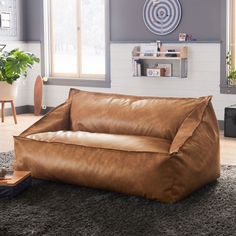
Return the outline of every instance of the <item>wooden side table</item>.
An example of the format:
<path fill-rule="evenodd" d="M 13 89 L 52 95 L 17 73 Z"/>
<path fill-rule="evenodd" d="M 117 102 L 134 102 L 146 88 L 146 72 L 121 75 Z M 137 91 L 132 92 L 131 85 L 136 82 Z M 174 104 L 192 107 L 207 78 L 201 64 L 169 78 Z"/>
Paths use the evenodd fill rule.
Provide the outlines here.
<path fill-rule="evenodd" d="M 5 103 L 11 103 L 12 112 L 14 119 L 15 124 L 17 124 L 16 112 L 14 104 L 14 101 L 12 100 L 0 100 L 1 106 L 1 116 L 2 122 L 4 122 L 4 118 L 5 114 L 4 110 L 5 108 Z"/>

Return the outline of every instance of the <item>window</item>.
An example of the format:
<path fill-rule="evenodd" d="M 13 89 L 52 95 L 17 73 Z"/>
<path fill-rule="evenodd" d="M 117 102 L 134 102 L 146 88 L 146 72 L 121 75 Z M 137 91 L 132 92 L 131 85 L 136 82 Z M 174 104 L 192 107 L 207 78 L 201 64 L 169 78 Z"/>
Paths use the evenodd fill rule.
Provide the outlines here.
<path fill-rule="evenodd" d="M 86 78 L 101 79 L 105 79 L 105 67 L 106 61 L 105 57 L 106 53 L 106 38 L 105 15 L 105 0 L 51 0 L 49 5 L 50 13 L 50 55 L 51 53 L 50 74 L 53 77 Z"/>
<path fill-rule="evenodd" d="M 235 45 L 236 41 L 236 11 L 236 5 L 235 0 L 230 0 L 229 3 L 229 14 L 228 12 L 229 17 L 228 21 L 229 41 L 229 46 L 228 50 L 231 52 L 232 56 L 232 63 L 235 67 L 236 57 L 236 49 Z"/>
<path fill-rule="evenodd" d="M 235 0 L 228 0 L 224 1 L 220 1 L 221 7 L 221 41 L 222 39 L 221 46 L 221 67 L 220 92 L 223 94 L 236 94 L 236 86 L 235 81 L 233 81 L 230 77 L 230 66 L 226 64 L 226 62 L 230 63 L 228 62 L 230 61 L 226 60 L 226 56 L 230 51 L 232 58 L 232 63 L 230 62 L 232 66 L 231 68 L 232 70 L 236 69 L 236 49 L 235 45 L 236 41 L 236 4 Z M 234 75 L 234 71 L 233 74 L 231 75 Z"/>

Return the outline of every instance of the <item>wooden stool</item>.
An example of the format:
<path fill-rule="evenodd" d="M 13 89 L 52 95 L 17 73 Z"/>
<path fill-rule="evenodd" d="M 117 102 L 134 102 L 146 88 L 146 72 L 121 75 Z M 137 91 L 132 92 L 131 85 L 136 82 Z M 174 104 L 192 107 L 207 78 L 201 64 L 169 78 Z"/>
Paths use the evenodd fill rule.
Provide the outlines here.
<path fill-rule="evenodd" d="M 4 118 L 5 114 L 4 110 L 5 108 L 5 103 L 11 103 L 12 112 L 14 119 L 15 124 L 17 124 L 16 113 L 15 107 L 14 105 L 14 101 L 12 100 L 0 100 L 1 104 L 2 104 L 1 107 L 1 114 L 2 122 L 4 122 Z"/>

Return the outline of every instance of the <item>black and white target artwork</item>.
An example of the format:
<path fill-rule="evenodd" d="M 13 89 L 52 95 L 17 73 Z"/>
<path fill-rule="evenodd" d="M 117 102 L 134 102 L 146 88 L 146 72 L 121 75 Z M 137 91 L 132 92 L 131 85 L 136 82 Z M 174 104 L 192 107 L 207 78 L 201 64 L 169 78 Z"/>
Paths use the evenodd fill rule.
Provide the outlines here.
<path fill-rule="evenodd" d="M 143 10 L 143 16 L 144 22 L 147 28 L 153 33 L 159 35 L 166 35 L 174 31 L 178 26 L 181 20 L 182 14 L 182 9 L 179 0 L 146 0 Z"/>

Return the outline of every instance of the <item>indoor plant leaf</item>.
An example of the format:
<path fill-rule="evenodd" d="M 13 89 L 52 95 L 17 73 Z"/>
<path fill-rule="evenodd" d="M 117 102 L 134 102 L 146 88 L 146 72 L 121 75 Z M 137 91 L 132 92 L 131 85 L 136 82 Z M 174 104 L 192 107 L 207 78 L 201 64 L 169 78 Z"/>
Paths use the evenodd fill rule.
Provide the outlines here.
<path fill-rule="evenodd" d="M 22 51 L 16 48 L 17 49 L 14 49 L 9 52 L 5 51 L 0 53 L 0 81 L 5 81 L 10 84 L 11 84 L 18 79 L 21 75 L 25 76 L 28 68 L 32 68 L 32 67 L 35 63 L 39 63 L 40 59 L 34 55 L 34 54 Z"/>

